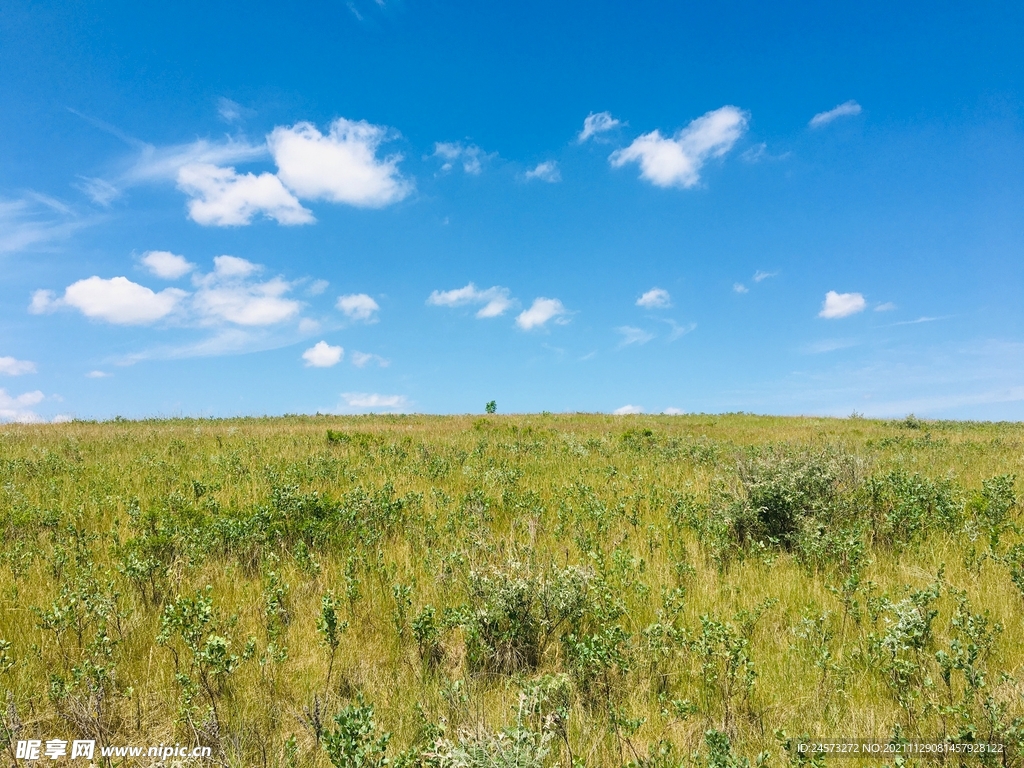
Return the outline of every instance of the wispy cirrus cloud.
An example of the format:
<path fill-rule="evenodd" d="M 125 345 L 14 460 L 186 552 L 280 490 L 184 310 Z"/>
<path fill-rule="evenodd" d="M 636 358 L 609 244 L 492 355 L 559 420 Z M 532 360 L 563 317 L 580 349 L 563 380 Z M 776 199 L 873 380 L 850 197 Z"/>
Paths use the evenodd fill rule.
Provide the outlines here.
<path fill-rule="evenodd" d="M 615 169 L 636 162 L 640 167 L 642 178 L 659 187 L 692 188 L 699 183 L 701 169 L 707 160 L 723 156 L 733 147 L 745 131 L 749 120 L 749 114 L 735 106 L 725 106 L 699 117 L 670 137 L 665 137 L 658 130 L 639 136 L 628 147 L 615 151 L 608 160 Z"/>
<path fill-rule="evenodd" d="M 95 222 L 97 217 L 82 216 L 69 206 L 54 198 L 34 192 L 29 192 L 16 199 L 0 200 L 0 254 L 47 249 L 70 237 L 78 230 Z"/>
<path fill-rule="evenodd" d="M 839 118 L 858 115 L 862 112 L 862 108 L 860 104 L 853 100 L 849 100 L 829 110 L 815 114 L 811 119 L 808 124 L 811 128 L 818 128 L 828 124 Z"/>
<path fill-rule="evenodd" d="M 621 348 L 632 345 L 643 345 L 655 338 L 654 334 L 640 328 L 631 326 L 621 326 L 614 329 L 621 337 L 619 348 Z"/>
<path fill-rule="evenodd" d="M 515 302 L 511 299 L 509 289 L 496 285 L 486 289 L 479 289 L 471 282 L 464 287 L 445 291 L 434 290 L 427 299 L 427 304 L 434 306 L 456 307 L 470 305 L 482 305 L 474 315 L 479 318 L 491 318 L 500 316 L 513 306 Z"/>

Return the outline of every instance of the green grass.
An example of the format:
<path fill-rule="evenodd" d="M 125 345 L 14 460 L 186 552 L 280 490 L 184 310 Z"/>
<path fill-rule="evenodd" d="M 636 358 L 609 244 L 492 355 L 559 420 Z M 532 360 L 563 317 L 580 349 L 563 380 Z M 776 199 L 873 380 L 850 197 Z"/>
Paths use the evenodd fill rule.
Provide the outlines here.
<path fill-rule="evenodd" d="M 997 740 L 1015 746 L 1024 740 L 1024 549 L 1012 479 L 1024 469 L 1024 425 L 739 416 L 288 417 L 279 419 L 181 420 L 0 427 L 0 701 L 5 738 L 95 738 L 106 744 L 198 743 L 213 746 L 217 762 L 232 766 L 383 765 L 534 766 L 644 766 L 789 764 L 801 761 L 784 746 L 788 736 Z"/>

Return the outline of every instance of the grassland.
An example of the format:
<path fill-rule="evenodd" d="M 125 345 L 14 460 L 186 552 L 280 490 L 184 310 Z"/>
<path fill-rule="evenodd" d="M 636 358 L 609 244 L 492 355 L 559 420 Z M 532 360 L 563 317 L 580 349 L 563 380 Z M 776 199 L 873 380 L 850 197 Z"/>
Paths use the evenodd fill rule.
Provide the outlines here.
<path fill-rule="evenodd" d="M 796 736 L 1001 741 L 1012 751 L 983 762 L 1015 763 L 1024 734 L 1024 547 L 1014 483 L 1024 464 L 1024 425 L 725 416 L 548 416 L 390 417 L 148 421 L 0 427 L 0 690 L 4 697 L 0 750 L 24 738 L 90 738 L 105 744 L 203 743 L 226 766 L 563 766 L 802 765 L 810 761 L 792 748 Z"/>

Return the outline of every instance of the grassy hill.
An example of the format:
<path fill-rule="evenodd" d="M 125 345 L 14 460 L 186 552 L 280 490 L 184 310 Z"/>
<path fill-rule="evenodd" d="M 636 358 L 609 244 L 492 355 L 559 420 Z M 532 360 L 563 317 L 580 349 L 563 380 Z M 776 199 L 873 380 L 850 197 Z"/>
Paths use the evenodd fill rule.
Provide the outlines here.
<path fill-rule="evenodd" d="M 1 740 L 88 738 L 103 744 L 208 744 L 220 765 L 240 766 L 421 766 L 725 766 L 806 764 L 793 745 L 798 737 L 999 741 L 1014 746 L 1024 740 L 1024 545 L 1014 481 L 1024 465 L 1024 425 L 747 416 L 544 416 L 437 417 L 401 416 L 151 421 L 0 427 L 0 692 L 5 695 Z M 1014 750 L 992 761 L 1018 761 Z"/>

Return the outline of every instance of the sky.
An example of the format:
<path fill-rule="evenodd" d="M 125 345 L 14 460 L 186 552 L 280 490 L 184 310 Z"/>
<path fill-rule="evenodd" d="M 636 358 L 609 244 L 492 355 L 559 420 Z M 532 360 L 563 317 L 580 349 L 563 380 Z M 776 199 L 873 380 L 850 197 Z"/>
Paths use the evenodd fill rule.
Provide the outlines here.
<path fill-rule="evenodd" d="M 1024 5 L 1017 3 L 494 2 L 387 0 L 275 3 L 8 2 L 0 13 L 0 421 L 376 412 L 473 413 L 495 400 L 499 412 L 756 413 L 1024 420 Z"/>

